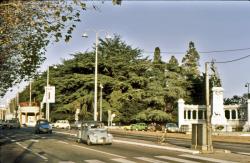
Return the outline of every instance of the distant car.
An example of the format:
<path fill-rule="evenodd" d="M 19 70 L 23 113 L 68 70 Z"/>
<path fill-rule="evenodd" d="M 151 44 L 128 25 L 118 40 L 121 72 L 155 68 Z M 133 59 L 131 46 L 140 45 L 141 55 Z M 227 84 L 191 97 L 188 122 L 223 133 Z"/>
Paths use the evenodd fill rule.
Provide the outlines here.
<path fill-rule="evenodd" d="M 148 125 L 148 131 L 154 131 L 152 132 L 160 131 L 164 131 L 165 130 L 165 126 L 159 125 L 161 124 L 152 123 Z"/>
<path fill-rule="evenodd" d="M 179 132 L 179 128 L 178 128 L 177 124 L 173 123 L 167 123 L 166 126 L 165 131 L 170 132 Z"/>
<path fill-rule="evenodd" d="M 94 121 L 89 121 L 91 122 L 82 122 L 81 127 L 77 134 L 77 142 L 85 142 L 88 144 L 86 145 L 97 144 L 112 144 L 113 137 L 112 135 L 108 133 L 107 128 L 105 128 L 103 123 Z"/>
<path fill-rule="evenodd" d="M 127 130 L 131 130 L 131 125 L 127 125 L 129 126 L 124 126 L 123 129 Z"/>
<path fill-rule="evenodd" d="M 37 120 L 35 127 L 35 133 L 37 134 L 44 133 L 48 133 L 52 134 L 52 127 L 47 120 L 41 119 L 43 120 Z"/>
<path fill-rule="evenodd" d="M 147 125 L 144 123 L 135 123 L 137 124 L 132 124 L 130 128 L 131 130 L 142 131 L 146 131 L 147 129 Z"/>
<path fill-rule="evenodd" d="M 57 128 L 70 129 L 71 128 L 70 124 L 68 120 L 57 120 L 53 125 L 53 127 Z"/>
<path fill-rule="evenodd" d="M 15 128 L 20 128 L 20 123 L 18 119 L 17 118 L 13 118 L 15 119 L 7 120 L 5 126 L 10 129 Z"/>

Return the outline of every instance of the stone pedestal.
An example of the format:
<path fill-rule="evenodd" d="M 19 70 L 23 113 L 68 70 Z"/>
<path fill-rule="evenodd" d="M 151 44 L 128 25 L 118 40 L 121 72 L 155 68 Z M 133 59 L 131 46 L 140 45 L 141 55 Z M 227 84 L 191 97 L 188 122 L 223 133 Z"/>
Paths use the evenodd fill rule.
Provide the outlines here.
<path fill-rule="evenodd" d="M 243 127 L 243 131 L 247 132 L 250 131 L 250 99 L 248 99 L 247 104 L 247 117 L 246 115 L 247 120 L 244 126 Z"/>
<path fill-rule="evenodd" d="M 224 129 L 227 124 L 227 119 L 225 117 L 224 107 L 223 100 L 223 93 L 224 89 L 221 87 L 213 87 L 212 89 L 213 93 L 212 100 L 212 114 L 211 123 L 214 129 L 215 128 L 218 126 L 224 126 Z"/>

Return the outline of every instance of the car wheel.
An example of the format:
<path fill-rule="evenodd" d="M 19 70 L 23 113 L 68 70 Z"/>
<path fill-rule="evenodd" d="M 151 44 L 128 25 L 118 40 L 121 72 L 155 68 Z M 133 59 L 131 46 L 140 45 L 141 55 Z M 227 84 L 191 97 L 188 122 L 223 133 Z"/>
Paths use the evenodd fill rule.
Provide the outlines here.
<path fill-rule="evenodd" d="M 48 134 L 52 134 L 52 130 L 48 132 L 50 133 Z"/>
<path fill-rule="evenodd" d="M 91 142 L 89 136 L 87 139 L 87 145 L 91 145 Z"/>
<path fill-rule="evenodd" d="M 78 143 L 82 143 L 82 139 L 80 138 L 78 138 L 77 141 Z"/>

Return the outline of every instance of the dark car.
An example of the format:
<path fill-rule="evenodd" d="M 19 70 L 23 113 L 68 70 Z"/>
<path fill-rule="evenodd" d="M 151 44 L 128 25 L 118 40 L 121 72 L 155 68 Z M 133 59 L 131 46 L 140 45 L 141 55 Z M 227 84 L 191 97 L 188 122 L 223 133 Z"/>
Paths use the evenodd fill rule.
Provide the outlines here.
<path fill-rule="evenodd" d="M 35 133 L 37 134 L 44 133 L 48 133 L 52 134 L 52 127 L 47 120 L 41 119 L 43 120 L 37 120 L 35 127 Z"/>
<path fill-rule="evenodd" d="M 10 129 L 15 128 L 20 128 L 20 123 L 18 119 L 16 118 L 14 118 L 10 120 L 7 120 L 5 126 Z"/>

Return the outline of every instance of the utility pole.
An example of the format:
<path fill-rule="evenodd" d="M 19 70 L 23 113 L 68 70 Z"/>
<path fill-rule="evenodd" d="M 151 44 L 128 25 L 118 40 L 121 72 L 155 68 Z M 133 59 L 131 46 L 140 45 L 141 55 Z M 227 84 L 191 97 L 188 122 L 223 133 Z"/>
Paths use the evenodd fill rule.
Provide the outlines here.
<path fill-rule="evenodd" d="M 100 122 L 102 122 L 102 91 L 103 87 L 101 83 L 100 85 L 101 90 L 100 93 Z"/>
<path fill-rule="evenodd" d="M 48 90 L 49 84 L 49 67 L 48 65 L 47 74 L 47 79 L 46 94 L 46 118 L 49 122 L 50 121 L 49 112 L 50 112 L 50 108 L 48 98 L 49 94 Z"/>
<path fill-rule="evenodd" d="M 211 116 L 211 112 L 209 92 L 209 77 L 208 70 L 209 62 L 206 62 L 205 65 L 206 83 L 206 115 L 207 115 L 206 119 L 206 123 L 207 127 L 206 125 L 207 130 L 206 134 L 207 138 L 207 151 L 209 152 L 213 152 L 212 139 L 212 133 Z"/>

